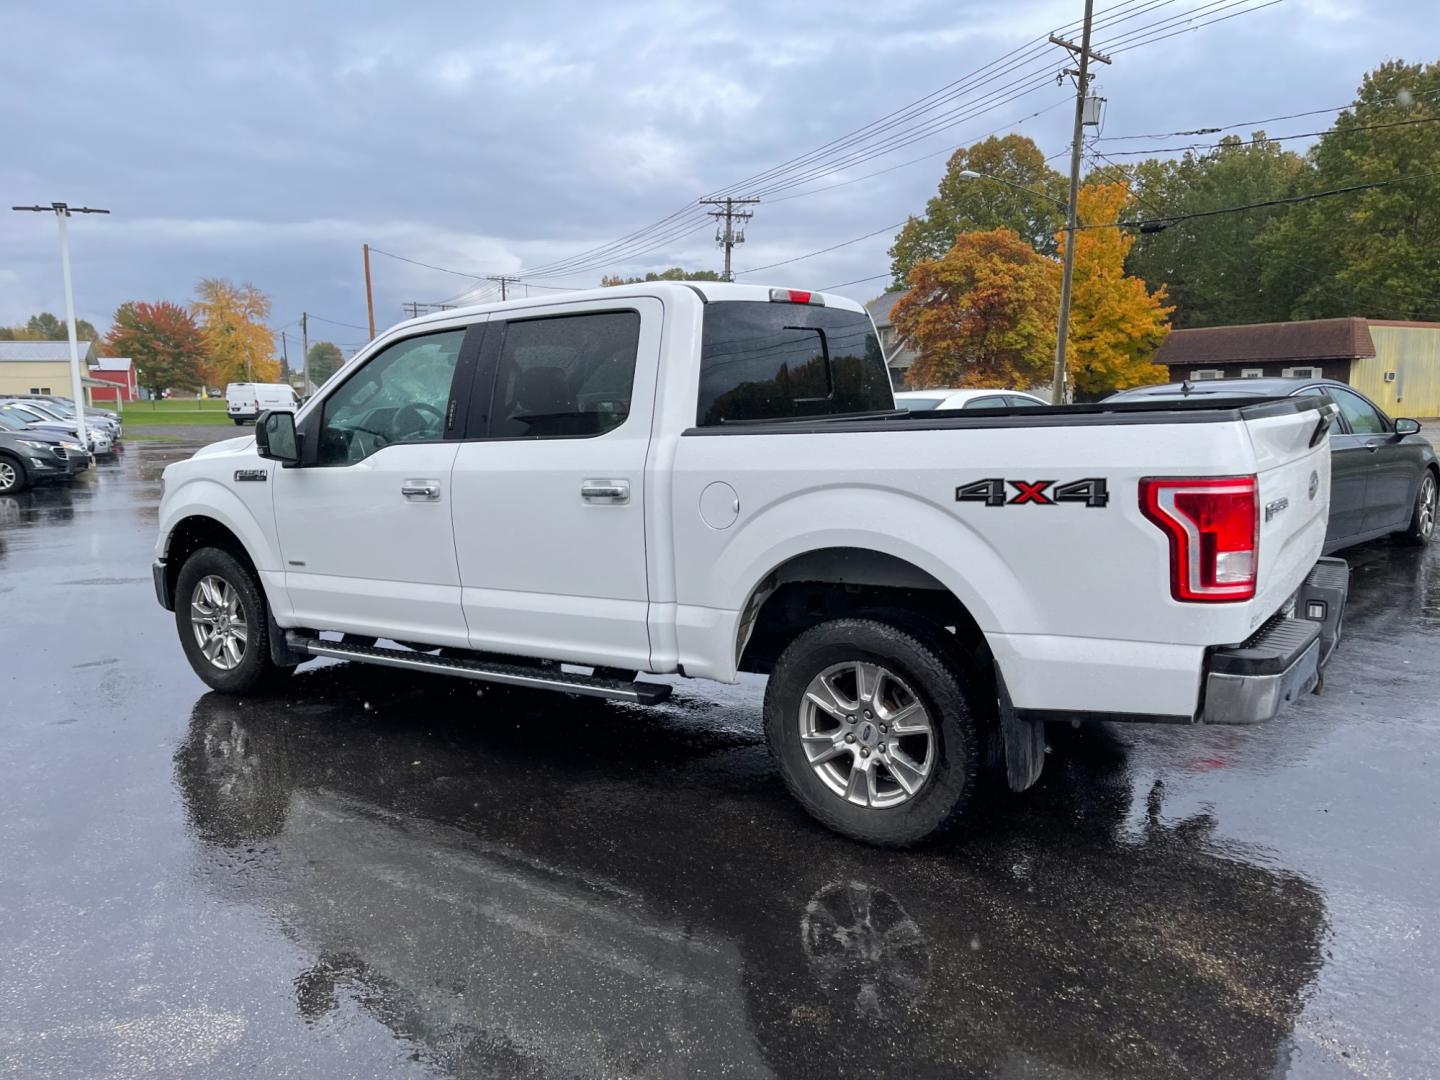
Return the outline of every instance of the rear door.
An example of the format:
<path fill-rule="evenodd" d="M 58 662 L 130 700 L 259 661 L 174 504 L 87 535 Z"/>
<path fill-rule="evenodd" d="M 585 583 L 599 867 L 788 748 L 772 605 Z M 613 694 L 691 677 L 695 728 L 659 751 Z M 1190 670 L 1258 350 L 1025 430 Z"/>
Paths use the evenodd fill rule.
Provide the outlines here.
<path fill-rule="evenodd" d="M 663 307 L 657 298 L 632 298 L 552 306 L 490 323 L 472 398 L 469 429 L 453 468 L 454 516 L 463 607 L 473 649 L 640 670 L 649 666 L 644 469 L 649 446 Z"/>
<path fill-rule="evenodd" d="M 1368 533 L 1388 529 L 1393 530 L 1405 527 L 1412 513 L 1412 502 L 1418 475 L 1419 458 L 1416 449 L 1406 445 L 1394 433 L 1391 420 L 1369 401 L 1356 392 L 1335 387 L 1330 390 L 1368 459 L 1364 515 L 1359 531 Z"/>

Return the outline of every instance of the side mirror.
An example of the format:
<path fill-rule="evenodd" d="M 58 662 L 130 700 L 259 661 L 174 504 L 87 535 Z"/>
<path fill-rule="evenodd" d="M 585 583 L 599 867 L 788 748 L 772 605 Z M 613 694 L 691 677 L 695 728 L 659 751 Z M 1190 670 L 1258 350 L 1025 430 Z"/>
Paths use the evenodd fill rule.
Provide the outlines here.
<path fill-rule="evenodd" d="M 266 410 L 257 418 L 255 435 L 257 450 L 260 457 L 281 462 L 285 467 L 299 464 L 298 442 L 293 412 Z"/>
<path fill-rule="evenodd" d="M 1414 434 L 1419 434 L 1421 430 L 1421 426 L 1418 420 L 1407 418 L 1397 418 L 1394 422 L 1394 431 L 1397 436 L 1402 436 Z"/>

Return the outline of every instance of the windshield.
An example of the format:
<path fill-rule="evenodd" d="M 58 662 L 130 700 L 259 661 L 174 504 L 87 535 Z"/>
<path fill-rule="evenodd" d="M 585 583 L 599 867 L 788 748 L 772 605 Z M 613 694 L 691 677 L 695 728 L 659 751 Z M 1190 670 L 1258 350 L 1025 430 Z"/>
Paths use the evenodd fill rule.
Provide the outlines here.
<path fill-rule="evenodd" d="M 14 419 L 4 411 L 0 409 L 0 429 L 11 431 L 23 431 L 27 430 L 27 426 Z"/>

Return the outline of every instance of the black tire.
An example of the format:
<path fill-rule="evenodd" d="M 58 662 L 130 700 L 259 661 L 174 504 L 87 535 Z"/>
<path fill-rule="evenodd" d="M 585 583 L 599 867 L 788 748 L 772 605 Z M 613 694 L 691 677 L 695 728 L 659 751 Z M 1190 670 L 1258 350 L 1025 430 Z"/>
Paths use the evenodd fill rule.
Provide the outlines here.
<path fill-rule="evenodd" d="M 1435 470 L 1426 468 L 1419 483 L 1411 520 L 1407 529 L 1397 536 L 1402 542 L 1418 546 L 1428 544 L 1440 529 L 1437 525 L 1440 520 L 1440 479 Z"/>
<path fill-rule="evenodd" d="M 7 495 L 16 494 L 25 490 L 29 485 L 28 475 L 24 465 L 17 457 L 7 453 L 0 453 L 0 463 L 7 467 L 0 469 L 0 495 Z"/>
<path fill-rule="evenodd" d="M 238 426 L 244 426 L 245 420 L 238 418 L 232 418 L 235 425 Z"/>
<path fill-rule="evenodd" d="M 800 635 L 783 651 L 770 677 L 765 696 L 764 719 L 767 738 L 789 790 L 811 815 L 839 833 L 877 846 L 906 847 L 933 838 L 955 824 L 974 790 L 983 741 L 977 714 L 967 699 L 972 684 L 963 667 L 936 634 L 871 618 L 843 618 L 820 624 Z M 801 737 L 802 709 L 811 681 L 834 667 L 854 662 L 878 665 L 899 679 L 903 689 L 921 704 L 928 715 L 933 746 L 929 772 L 913 794 L 894 806 L 856 805 L 826 784 L 811 764 Z M 858 762 L 858 743 L 848 762 Z"/>
<path fill-rule="evenodd" d="M 222 693 L 244 695 L 260 692 L 273 686 L 294 669 L 274 664 L 270 657 L 268 629 L 268 609 L 262 587 L 254 573 L 234 555 L 220 548 L 207 547 L 197 550 L 186 559 L 178 574 L 175 593 L 176 623 L 182 646 L 193 670 L 207 685 Z M 244 624 L 245 640 L 239 660 L 229 670 L 218 666 L 204 654 L 191 621 L 192 600 L 201 581 L 207 578 L 218 578 L 238 594 L 237 617 Z"/>

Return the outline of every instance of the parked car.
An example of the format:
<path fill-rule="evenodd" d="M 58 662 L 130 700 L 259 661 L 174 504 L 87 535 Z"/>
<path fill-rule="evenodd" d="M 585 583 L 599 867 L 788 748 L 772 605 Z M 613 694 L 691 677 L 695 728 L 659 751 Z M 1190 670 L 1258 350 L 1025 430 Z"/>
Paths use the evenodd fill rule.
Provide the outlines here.
<path fill-rule="evenodd" d="M 90 466 L 90 456 L 75 440 L 51 432 L 30 428 L 0 411 L 0 495 L 15 494 L 34 484 L 70 479 Z"/>
<path fill-rule="evenodd" d="M 246 383 L 228 383 L 226 390 L 227 413 L 237 426 L 255 421 L 261 412 L 274 410 L 294 412 L 299 406 L 295 391 L 287 384 Z"/>
<path fill-rule="evenodd" d="M 1440 505 L 1440 468 L 1432 443 L 1421 434 L 1419 422 L 1408 418 L 1393 419 L 1371 401 L 1346 383 L 1329 379 L 1253 378 L 1205 380 L 1127 390 L 1112 396 L 1111 401 L 1209 400 L 1258 396 L 1327 394 L 1340 406 L 1340 423 L 1331 429 L 1329 440 L 1332 455 L 1330 517 L 1325 546 L 1326 553 L 1391 534 L 1410 544 L 1427 544 L 1436 534 Z"/>
<path fill-rule="evenodd" d="M 67 436 L 75 440 L 79 440 L 79 429 L 73 418 L 62 417 L 39 402 L 16 399 L 0 399 L 0 410 L 22 424 Z M 108 430 L 102 426 L 86 426 L 86 440 L 89 453 L 95 456 L 104 456 L 114 452 L 113 440 Z"/>
<path fill-rule="evenodd" d="M 930 390 L 902 391 L 895 394 L 896 406 L 914 412 L 935 410 L 1047 406 L 1048 402 L 1032 394 L 1012 390 L 990 389 L 934 389 Z"/>
<path fill-rule="evenodd" d="M 984 746 L 1000 747 L 1017 791 L 1040 777 L 1046 719 L 1260 723 L 1315 686 L 1338 633 L 1348 580 L 1342 560 L 1322 560 L 1331 462 L 1322 437 L 1338 410 L 1325 398 L 1104 404 L 913 415 L 897 410 L 873 324 L 860 304 L 835 294 L 727 283 L 647 283 L 435 313 L 391 329 L 320 389 L 301 413 L 266 412 L 252 437 L 216 443 L 165 469 L 153 574 L 159 603 L 173 612 L 185 657 L 204 682 L 227 693 L 253 693 L 314 656 L 651 704 L 666 700 L 672 686 L 635 678 L 640 671 L 734 682 L 740 670 L 768 673 L 764 728 L 789 789 L 813 816 L 836 830 L 874 843 L 913 844 L 952 824 L 971 795 Z"/>
<path fill-rule="evenodd" d="M 30 393 L 30 395 L 16 395 L 12 399 L 34 406 L 36 405 L 63 420 L 75 420 L 75 405 L 69 397 L 62 397 L 40 393 Z M 120 442 L 121 430 L 120 415 L 105 409 L 97 409 L 85 408 L 85 428 L 103 428 L 108 432 L 112 442 Z"/>

